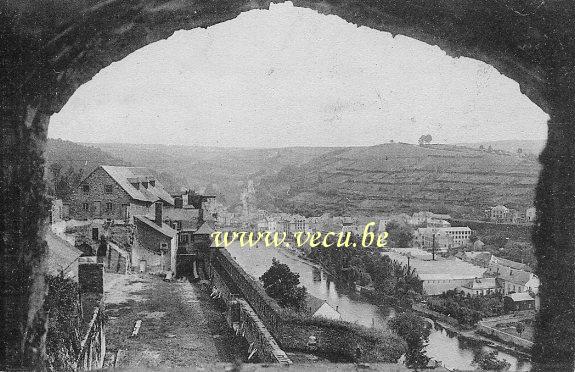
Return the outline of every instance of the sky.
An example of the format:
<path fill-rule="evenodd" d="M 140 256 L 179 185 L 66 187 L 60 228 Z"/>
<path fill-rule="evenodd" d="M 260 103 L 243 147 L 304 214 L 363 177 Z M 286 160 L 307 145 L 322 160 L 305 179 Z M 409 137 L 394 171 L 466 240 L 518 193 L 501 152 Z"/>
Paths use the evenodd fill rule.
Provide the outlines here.
<path fill-rule="evenodd" d="M 312 10 L 294 7 L 290 2 L 270 5 L 270 10 L 254 10 L 243 13 L 235 19 L 208 28 L 177 32 L 169 38 L 149 45 L 110 65 L 78 89 L 61 111 L 51 117 L 49 137 L 81 142 L 168 144 L 228 147 L 347 146 L 374 145 L 392 140 L 413 143 L 423 134 L 432 134 L 433 142 L 454 143 L 517 139 L 545 139 L 547 115 L 519 91 L 519 85 L 485 63 L 467 58 L 450 58 L 439 48 L 416 40 L 350 24 L 338 17 L 322 15 Z"/>

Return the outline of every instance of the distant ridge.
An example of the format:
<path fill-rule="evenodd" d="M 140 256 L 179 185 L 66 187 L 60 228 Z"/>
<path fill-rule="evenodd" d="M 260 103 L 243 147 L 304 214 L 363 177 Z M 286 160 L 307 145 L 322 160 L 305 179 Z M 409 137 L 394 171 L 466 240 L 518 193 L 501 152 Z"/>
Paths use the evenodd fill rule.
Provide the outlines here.
<path fill-rule="evenodd" d="M 218 198 L 232 209 L 241 207 L 240 197 L 249 179 L 255 186 L 254 202 L 259 208 L 313 215 L 329 212 L 341 214 L 378 214 L 395 211 L 433 210 L 438 212 L 445 211 L 461 218 L 480 218 L 488 205 L 503 204 L 520 209 L 531 206 L 539 169 L 536 155 L 529 150 L 543 145 L 543 141 L 497 141 L 470 144 L 452 145 L 439 144 L 420 146 L 403 143 L 389 143 L 364 147 L 336 147 L 330 148 L 294 147 L 270 149 L 215 148 L 157 145 L 91 144 L 114 158 L 136 166 L 144 166 L 177 176 L 183 185 L 197 189 L 208 187 L 214 190 Z M 515 149 L 520 146 L 526 150 L 521 155 Z M 478 149 L 482 143 L 486 150 Z M 493 151 L 487 151 L 490 144 Z"/>
<path fill-rule="evenodd" d="M 525 152 L 537 155 L 542 151 L 545 145 L 546 141 L 544 138 L 539 140 L 511 140 L 489 141 L 469 143 L 461 143 L 457 145 L 475 148 L 479 148 L 482 144 L 487 149 L 490 145 L 494 149 L 507 151 L 515 153 L 520 148 Z"/>

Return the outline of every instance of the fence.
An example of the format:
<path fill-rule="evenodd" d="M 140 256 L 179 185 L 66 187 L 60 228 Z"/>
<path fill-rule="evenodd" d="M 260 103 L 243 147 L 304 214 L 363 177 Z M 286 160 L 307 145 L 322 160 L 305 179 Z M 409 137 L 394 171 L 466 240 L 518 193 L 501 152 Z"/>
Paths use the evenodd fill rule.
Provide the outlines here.
<path fill-rule="evenodd" d="M 106 350 L 104 326 L 104 315 L 103 306 L 96 306 L 91 320 L 87 327 L 86 331 L 80 345 L 80 350 L 77 357 L 76 368 L 77 371 L 82 371 L 94 369 L 101 369 L 103 365 Z"/>

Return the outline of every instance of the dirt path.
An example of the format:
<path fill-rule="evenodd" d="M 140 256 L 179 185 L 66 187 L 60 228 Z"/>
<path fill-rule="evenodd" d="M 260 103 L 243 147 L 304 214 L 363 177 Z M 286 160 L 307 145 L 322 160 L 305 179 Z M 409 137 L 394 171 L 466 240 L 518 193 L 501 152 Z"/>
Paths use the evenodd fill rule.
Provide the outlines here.
<path fill-rule="evenodd" d="M 133 274 L 117 279 L 106 289 L 106 309 L 108 317 L 106 332 L 108 356 L 106 366 L 127 367 L 152 368 L 195 367 L 222 362 L 233 362 L 246 357 L 247 347 L 245 340 L 235 336 L 227 326 L 222 311 L 208 295 L 197 287 L 188 282 L 176 283 L 167 283 L 156 277 L 149 275 L 137 275 Z M 131 337 L 137 320 L 142 320 L 137 337 Z"/>

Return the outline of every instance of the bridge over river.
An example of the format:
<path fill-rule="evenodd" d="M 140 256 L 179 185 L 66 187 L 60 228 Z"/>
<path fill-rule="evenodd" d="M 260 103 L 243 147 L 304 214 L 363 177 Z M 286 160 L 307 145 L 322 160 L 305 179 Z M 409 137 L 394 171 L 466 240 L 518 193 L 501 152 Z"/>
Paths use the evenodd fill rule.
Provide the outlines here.
<path fill-rule="evenodd" d="M 336 283 L 323 271 L 314 265 L 299 258 L 287 250 L 272 248 L 240 248 L 238 244 L 234 244 L 227 248 L 231 255 L 244 270 L 255 278 L 259 278 L 271 265 L 273 257 L 289 266 L 291 270 L 299 274 L 301 283 L 306 287 L 309 293 L 326 301 L 340 312 L 344 320 L 357 323 L 364 326 L 385 328 L 388 320 L 395 315 L 395 310 L 391 307 L 378 306 L 364 302 L 354 294 L 337 287 Z M 456 369 L 469 370 L 475 368 L 471 364 L 475 352 L 481 348 L 491 350 L 486 346 L 461 338 L 451 332 L 440 327 L 433 328 L 426 351 L 428 356 L 442 362 L 448 369 Z M 511 371 L 528 371 L 532 368 L 530 362 L 500 351 L 499 357 L 511 363 Z"/>

